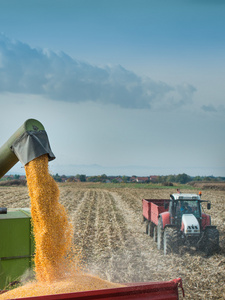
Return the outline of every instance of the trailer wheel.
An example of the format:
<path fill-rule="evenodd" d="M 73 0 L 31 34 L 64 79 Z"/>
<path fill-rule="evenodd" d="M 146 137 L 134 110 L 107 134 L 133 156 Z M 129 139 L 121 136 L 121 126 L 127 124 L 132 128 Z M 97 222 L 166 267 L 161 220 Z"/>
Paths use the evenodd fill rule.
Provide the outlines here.
<path fill-rule="evenodd" d="M 154 242 L 157 242 L 157 227 L 158 226 L 154 225 L 153 232 L 153 238 Z"/>
<path fill-rule="evenodd" d="M 205 249 L 206 255 L 209 256 L 213 254 L 213 253 L 218 251 L 219 249 L 219 233 L 217 229 L 215 228 L 208 228 L 210 229 L 206 229 Z"/>
<path fill-rule="evenodd" d="M 178 232 L 176 228 L 174 228 L 166 227 L 164 233 L 164 255 L 165 255 L 173 253 L 178 253 Z"/>
<path fill-rule="evenodd" d="M 154 224 L 151 222 L 150 221 L 149 228 L 149 233 L 150 237 L 153 237 Z"/>
<path fill-rule="evenodd" d="M 149 232 L 149 222 L 147 220 L 146 225 L 146 233 L 148 236 Z"/>
<path fill-rule="evenodd" d="M 150 221 L 149 220 L 146 224 L 146 234 L 150 236 L 151 237 L 153 237 L 153 232 L 154 224 Z"/>
<path fill-rule="evenodd" d="M 164 234 L 163 227 L 162 218 L 160 217 L 158 221 L 157 230 L 157 247 L 159 250 L 163 250 L 163 232 Z"/>

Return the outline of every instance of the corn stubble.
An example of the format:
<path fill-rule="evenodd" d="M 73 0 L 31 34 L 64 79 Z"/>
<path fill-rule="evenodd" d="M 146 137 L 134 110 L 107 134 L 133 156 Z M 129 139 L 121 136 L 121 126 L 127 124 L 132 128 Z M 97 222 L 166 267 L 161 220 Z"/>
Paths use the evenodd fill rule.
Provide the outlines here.
<path fill-rule="evenodd" d="M 29 162 L 25 167 L 27 181 L 31 203 L 31 211 L 33 230 L 35 241 L 35 247 L 36 251 L 34 260 L 35 264 L 36 281 L 17 288 L 1 295 L 0 299 L 9 299 L 33 296 L 39 296 L 43 295 L 74 292 L 115 287 L 121 286 L 84 273 L 80 252 L 73 243 L 73 227 L 68 218 L 67 213 L 63 205 L 59 203 L 59 190 L 56 183 L 49 173 L 48 168 L 48 155 L 43 155 Z"/>

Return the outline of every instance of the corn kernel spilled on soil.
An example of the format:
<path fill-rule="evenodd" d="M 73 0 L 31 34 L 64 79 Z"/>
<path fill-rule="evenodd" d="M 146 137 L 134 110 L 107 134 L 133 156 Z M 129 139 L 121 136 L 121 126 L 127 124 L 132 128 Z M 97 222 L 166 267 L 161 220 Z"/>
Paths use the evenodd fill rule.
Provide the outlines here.
<path fill-rule="evenodd" d="M 79 252 L 73 244 L 72 240 L 73 236 L 73 228 L 69 220 L 64 206 L 59 203 L 59 190 L 56 183 L 49 173 L 48 168 L 48 155 L 43 155 L 28 163 L 25 168 L 29 193 L 31 201 L 31 212 L 35 244 L 35 265 L 36 281 L 32 282 L 0 295 L 0 299 L 10 299 L 33 296 L 38 296 L 51 294 L 66 293 L 116 287 L 121 287 L 121 285 L 108 282 L 96 277 L 83 273 L 82 270 L 81 258 Z"/>

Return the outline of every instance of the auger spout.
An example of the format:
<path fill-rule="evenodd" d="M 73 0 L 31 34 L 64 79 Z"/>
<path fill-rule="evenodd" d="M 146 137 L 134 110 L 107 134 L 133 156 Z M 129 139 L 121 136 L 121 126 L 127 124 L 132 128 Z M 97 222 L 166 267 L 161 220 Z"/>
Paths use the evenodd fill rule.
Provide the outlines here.
<path fill-rule="evenodd" d="M 8 140 L 0 149 L 0 178 L 4 176 L 19 160 L 24 166 L 30 161 L 44 154 L 48 154 L 49 160 L 55 159 L 55 157 L 51 150 L 47 134 L 43 125 L 38 121 L 34 119 L 28 119 Z"/>

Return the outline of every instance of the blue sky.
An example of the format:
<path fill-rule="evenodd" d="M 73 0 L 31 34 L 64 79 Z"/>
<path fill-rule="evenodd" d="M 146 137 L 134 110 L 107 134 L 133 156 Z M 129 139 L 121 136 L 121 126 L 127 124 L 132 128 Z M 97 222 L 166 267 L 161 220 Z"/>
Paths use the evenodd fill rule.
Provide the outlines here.
<path fill-rule="evenodd" d="M 204 175 L 225 176 L 225 141 L 224 137 L 225 119 L 225 1 L 188 0 L 190 1 L 136 0 L 111 1 L 105 0 L 34 0 L 0 1 L 0 108 L 1 114 L 0 123 L 1 129 L 0 144 L 3 144 L 26 119 L 34 118 L 43 123 L 49 136 L 51 147 L 57 159 L 50 163 L 50 172 L 68 175 L 72 174 L 143 175 L 162 175 L 184 173 L 191 175 Z M 24 172 L 19 162 L 11 172 Z"/>

